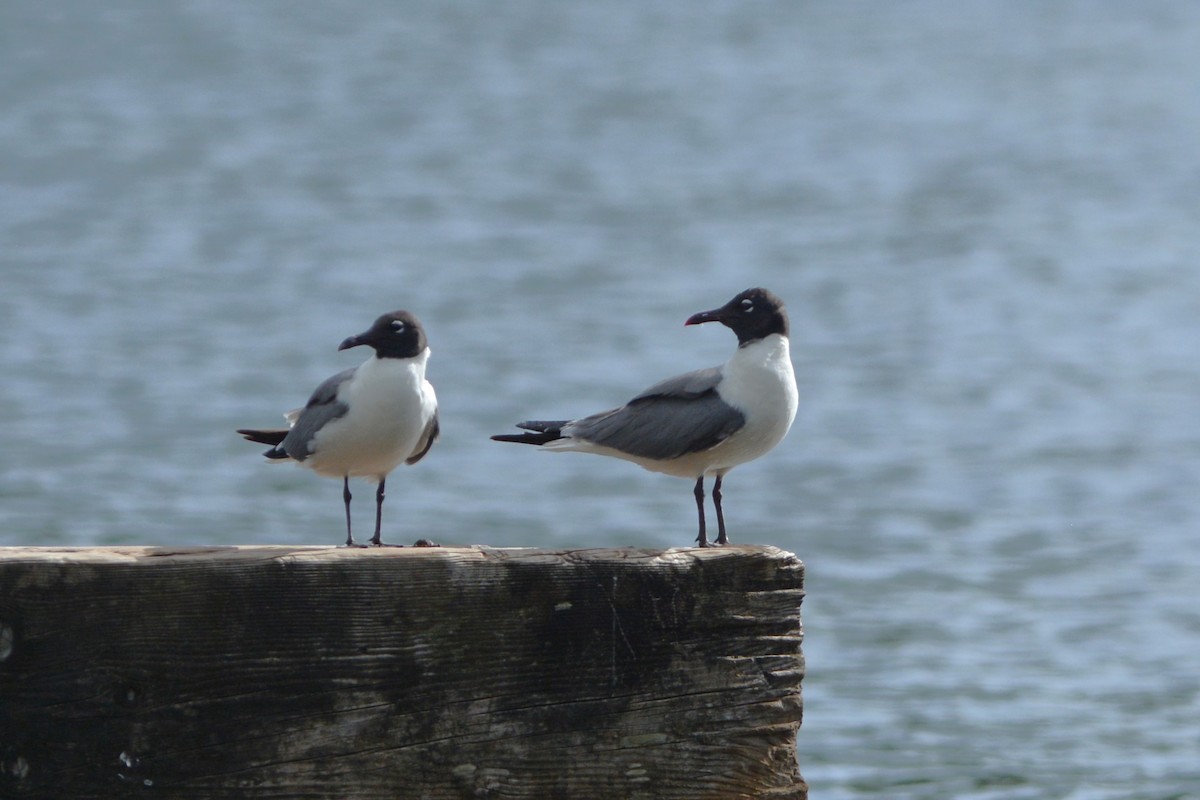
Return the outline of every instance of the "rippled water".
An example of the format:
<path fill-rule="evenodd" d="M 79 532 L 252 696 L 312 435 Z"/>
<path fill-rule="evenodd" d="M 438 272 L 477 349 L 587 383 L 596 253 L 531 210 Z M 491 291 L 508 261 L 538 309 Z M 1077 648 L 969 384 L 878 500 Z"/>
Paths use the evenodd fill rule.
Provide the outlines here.
<path fill-rule="evenodd" d="M 599 458 L 543 455 L 486 441 L 518 419 L 599 411 L 673 372 L 718 363 L 733 349 L 727 330 L 681 327 L 686 316 L 760 283 L 788 299 L 803 406 L 791 435 L 773 454 L 730 475 L 725 498 L 733 538 L 791 548 L 808 563 L 806 716 L 800 739 L 802 770 L 817 798 L 1200 798 L 1200 414 L 1200 277 L 1199 8 L 1191 3 L 590 3 L 445 4 L 113 2 L 10 3 L 1 8 L 0 329 L 0 544 L 338 543 L 341 533 L 340 487 L 296 468 L 266 465 L 232 428 L 274 424 L 324 377 L 364 357 L 335 347 L 385 309 L 409 307 L 429 329 L 444 437 L 425 462 L 394 475 L 384 520 L 391 539 L 536 546 L 685 545 L 694 534 L 689 485 Z M 369 487 L 359 485 L 356 519 L 370 523 Z"/>

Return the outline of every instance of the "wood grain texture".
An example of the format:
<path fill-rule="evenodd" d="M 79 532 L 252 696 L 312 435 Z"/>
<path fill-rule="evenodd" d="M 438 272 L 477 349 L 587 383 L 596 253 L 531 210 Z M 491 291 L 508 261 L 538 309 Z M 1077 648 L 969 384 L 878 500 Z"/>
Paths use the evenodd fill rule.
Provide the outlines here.
<path fill-rule="evenodd" d="M 703 550 L 351 549 L 276 546 L 174 550 L 160 548 L 0 549 L 0 798 L 265 798 L 363 800 L 403 798 L 805 798 L 794 743 L 801 716 L 803 565 L 795 556 L 771 547 L 735 546 Z"/>

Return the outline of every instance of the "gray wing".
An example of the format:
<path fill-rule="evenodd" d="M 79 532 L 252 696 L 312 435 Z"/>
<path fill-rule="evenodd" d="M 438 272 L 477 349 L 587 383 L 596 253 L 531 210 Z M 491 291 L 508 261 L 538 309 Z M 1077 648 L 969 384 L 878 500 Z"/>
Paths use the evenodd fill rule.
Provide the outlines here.
<path fill-rule="evenodd" d="M 712 367 L 682 374 L 660 381 L 639 394 L 630 403 L 651 397 L 675 397 L 688 399 L 697 398 L 709 392 L 714 392 L 722 377 L 720 367 Z"/>
<path fill-rule="evenodd" d="M 330 422 L 344 415 L 348 410 L 347 406 L 337 401 L 337 393 L 340 386 L 352 377 L 356 368 L 351 367 L 327 379 L 316 388 L 305 406 L 299 413 L 287 436 L 279 446 L 292 458 L 298 461 L 302 461 L 312 454 L 312 441 L 317 431 Z"/>
<path fill-rule="evenodd" d="M 428 452 L 440 433 L 440 425 L 436 409 L 430 421 L 423 432 L 414 450 L 414 454 L 405 460 L 406 464 L 411 465 L 416 463 L 422 459 Z"/>
<path fill-rule="evenodd" d="M 623 407 L 569 423 L 569 435 L 640 457 L 665 460 L 708 449 L 718 444 L 743 427 L 745 419 L 742 413 L 722 400 L 715 389 L 722 376 L 718 368 L 709 368 L 669 378 L 645 390 Z"/>

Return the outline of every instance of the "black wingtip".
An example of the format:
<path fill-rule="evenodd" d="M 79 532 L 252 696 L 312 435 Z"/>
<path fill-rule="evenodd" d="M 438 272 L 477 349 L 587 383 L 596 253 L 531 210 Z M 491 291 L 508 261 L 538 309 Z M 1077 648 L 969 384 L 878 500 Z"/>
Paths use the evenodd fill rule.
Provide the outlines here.
<path fill-rule="evenodd" d="M 523 433 L 521 434 L 504 434 L 494 435 L 490 437 L 493 441 L 527 444 L 540 446 L 563 437 L 555 434 L 543 433 Z"/>
<path fill-rule="evenodd" d="M 267 430 L 247 429 L 238 429 L 236 432 L 242 435 L 245 439 L 253 442 L 275 446 L 280 444 L 286 437 L 289 431 L 286 429 L 271 429 Z"/>
<path fill-rule="evenodd" d="M 287 429 L 271 429 L 267 430 L 247 429 L 238 429 L 237 433 L 241 434 L 246 440 L 257 443 L 271 445 L 271 449 L 262 453 L 266 458 L 274 460 L 287 459 L 291 457 L 287 452 L 279 447 L 289 432 Z"/>
<path fill-rule="evenodd" d="M 567 421 L 524 421 L 515 426 L 529 432 L 517 434 L 500 434 L 489 437 L 494 441 L 509 442 L 534 445 L 540 446 L 559 439 L 564 438 L 560 431 Z"/>

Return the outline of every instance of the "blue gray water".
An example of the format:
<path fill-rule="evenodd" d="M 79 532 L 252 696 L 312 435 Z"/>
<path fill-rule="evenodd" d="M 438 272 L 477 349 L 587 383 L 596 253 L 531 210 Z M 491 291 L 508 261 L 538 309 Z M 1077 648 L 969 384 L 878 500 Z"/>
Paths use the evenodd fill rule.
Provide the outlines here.
<path fill-rule="evenodd" d="M 734 539 L 785 546 L 808 563 L 806 712 L 799 757 L 815 798 L 1200 798 L 1200 268 L 1200 6 L 1191 2 L 763 3 L 708 2 L 438 3 L 66 0 L 0 5 L 0 410 L 0 545 L 338 543 L 342 530 L 339 486 L 289 466 L 268 466 L 233 428 L 274 424 L 324 377 L 364 357 L 334 348 L 385 310 L 406 306 L 424 319 L 434 348 L 429 372 L 442 398 L 443 439 L 423 463 L 393 476 L 385 519 L 389 539 L 552 547 L 686 545 L 694 534 L 690 486 L 622 463 L 575 455 L 546 455 L 486 440 L 518 419 L 599 411 L 672 372 L 720 363 L 733 349 L 727 330 L 681 324 L 750 285 L 767 285 L 789 301 L 802 407 L 790 437 L 772 455 L 730 474 L 725 500 Z M 356 519 L 370 524 L 370 487 L 360 483 Z"/>

